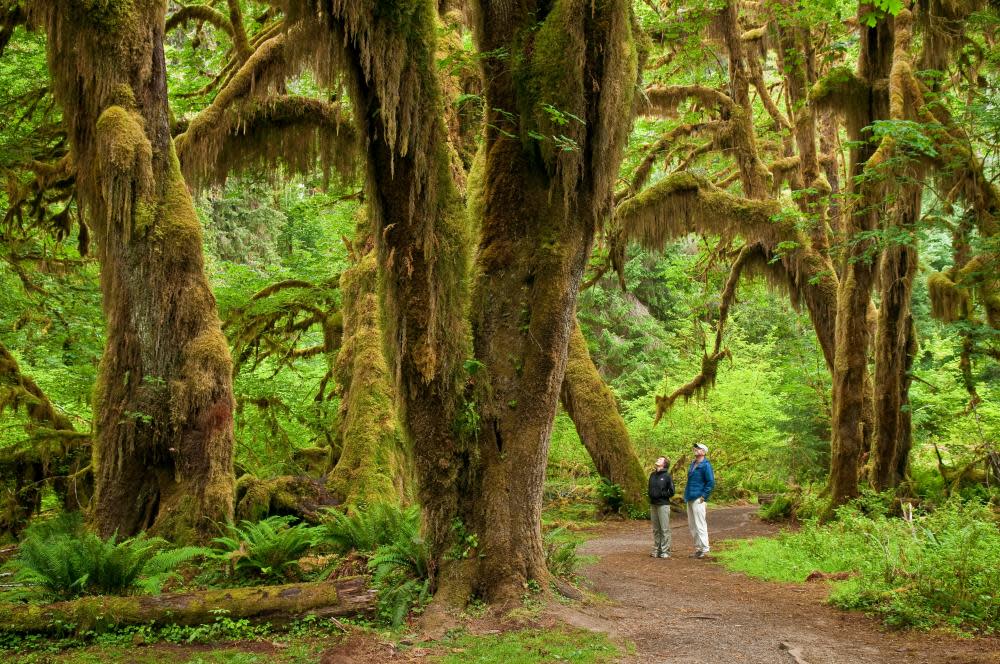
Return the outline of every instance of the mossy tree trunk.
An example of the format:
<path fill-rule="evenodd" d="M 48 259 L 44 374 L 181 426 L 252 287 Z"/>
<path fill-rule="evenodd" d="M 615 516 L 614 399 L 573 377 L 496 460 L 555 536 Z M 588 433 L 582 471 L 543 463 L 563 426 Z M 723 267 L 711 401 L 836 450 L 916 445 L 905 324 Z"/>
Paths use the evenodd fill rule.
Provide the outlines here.
<path fill-rule="evenodd" d="M 624 421 L 619 413 L 615 397 L 600 375 L 590 356 L 585 338 L 577 322 L 573 328 L 569 342 L 567 364 L 561 392 L 561 404 L 574 423 L 579 436 L 602 478 L 622 487 L 625 505 L 634 510 L 641 510 L 647 506 L 646 475 L 633 447 Z"/>
<path fill-rule="evenodd" d="M 161 2 L 119 0 L 95 6 L 87 2 L 40 3 L 32 9 L 33 21 L 46 31 L 54 95 L 62 107 L 77 169 L 79 201 L 97 240 L 107 337 L 95 394 L 96 441 L 94 455 L 96 489 L 92 518 L 101 534 L 130 535 L 147 528 L 177 540 L 204 539 L 212 533 L 212 524 L 232 517 L 233 503 L 231 359 L 204 270 L 200 224 L 180 171 L 169 132 L 163 40 L 164 6 Z"/>
<path fill-rule="evenodd" d="M 477 38 L 482 53 L 509 52 L 510 58 L 488 58 L 483 61 L 487 114 L 477 276 L 471 307 L 475 358 L 483 363 L 485 375 L 475 392 L 481 418 L 478 439 L 479 472 L 471 491 L 462 497 L 471 528 L 479 536 L 481 554 L 474 588 L 493 600 L 517 602 L 527 581 L 547 579 L 540 529 L 541 495 L 552 425 L 565 372 L 568 341 L 574 324 L 577 294 L 596 228 L 610 209 L 611 191 L 630 124 L 629 113 L 638 67 L 627 1 L 611 1 L 595 4 L 580 0 L 562 0 L 551 3 L 482 2 Z M 560 144 L 560 136 L 568 138 L 571 144 Z"/>
<path fill-rule="evenodd" d="M 910 374 L 916 349 L 915 331 L 910 306 L 913 282 L 917 269 L 917 252 L 914 246 L 896 245 L 886 249 L 881 258 L 879 266 L 879 285 L 880 301 L 875 346 L 874 394 L 875 398 L 875 425 L 870 472 L 870 484 L 875 490 L 882 491 L 897 486 L 906 478 L 909 454 L 912 445 L 912 428 L 909 404 L 909 390 L 912 379 Z M 911 217 L 919 213 L 919 187 L 907 187 L 908 193 L 914 200 L 907 202 Z"/>
<path fill-rule="evenodd" d="M 391 376 L 384 356 L 377 293 L 377 268 L 373 242 L 366 228 L 357 243 L 357 262 L 342 273 L 340 283 L 342 300 L 343 336 L 335 367 L 335 376 L 342 395 L 336 445 L 337 460 L 327 478 L 327 488 L 340 502 L 351 505 L 385 502 L 408 503 L 413 499 L 412 457 L 397 425 Z"/>
<path fill-rule="evenodd" d="M 879 119 L 889 119 L 889 94 L 876 83 L 888 79 L 892 61 L 895 23 L 890 16 L 879 20 L 874 27 L 862 27 L 858 73 L 865 93 L 851 101 L 856 119 L 849 127 L 856 142 L 851 155 L 850 179 L 855 201 L 845 212 L 844 225 L 845 236 L 850 243 L 838 288 L 835 353 L 833 377 L 831 462 L 829 482 L 831 506 L 836 506 L 858 495 L 859 467 L 862 456 L 869 448 L 872 432 L 871 380 L 868 370 L 870 335 L 868 315 L 875 276 L 877 254 L 872 240 L 859 239 L 857 234 L 870 232 L 877 228 L 882 205 L 877 170 L 881 159 L 876 158 L 877 146 L 861 136 L 860 129 Z M 862 17 L 867 10 L 867 4 L 858 9 Z"/>
<path fill-rule="evenodd" d="M 367 144 L 369 196 L 374 219 L 386 342 L 401 415 L 413 447 L 427 539 L 431 545 L 439 594 L 447 601 L 465 601 L 474 593 L 490 601 L 518 601 L 529 579 L 547 579 L 540 530 L 541 490 L 579 284 L 596 226 L 607 211 L 630 120 L 631 97 L 638 70 L 627 1 L 615 0 L 594 5 L 583 0 L 536 3 L 482 2 L 480 7 L 479 46 L 483 53 L 508 52 L 510 57 L 483 59 L 490 130 L 486 134 L 477 280 L 469 302 L 471 227 L 452 178 L 435 59 L 436 4 L 427 0 L 387 13 L 362 1 L 333 0 L 310 5 L 303 15 L 320 17 L 351 76 L 356 122 Z M 467 558 L 446 555 L 454 543 L 475 533 L 478 549 Z"/>

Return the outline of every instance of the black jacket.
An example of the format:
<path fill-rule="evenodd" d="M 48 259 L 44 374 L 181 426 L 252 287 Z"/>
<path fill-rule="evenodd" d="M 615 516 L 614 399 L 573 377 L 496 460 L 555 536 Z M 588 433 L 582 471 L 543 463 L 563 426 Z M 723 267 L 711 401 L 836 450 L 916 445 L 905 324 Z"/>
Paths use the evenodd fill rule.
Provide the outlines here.
<path fill-rule="evenodd" d="M 649 476 L 648 491 L 648 496 L 649 500 L 652 505 L 664 505 L 669 504 L 670 498 L 675 494 L 675 489 L 673 481 L 669 471 L 665 469 L 661 471 L 655 471 Z"/>

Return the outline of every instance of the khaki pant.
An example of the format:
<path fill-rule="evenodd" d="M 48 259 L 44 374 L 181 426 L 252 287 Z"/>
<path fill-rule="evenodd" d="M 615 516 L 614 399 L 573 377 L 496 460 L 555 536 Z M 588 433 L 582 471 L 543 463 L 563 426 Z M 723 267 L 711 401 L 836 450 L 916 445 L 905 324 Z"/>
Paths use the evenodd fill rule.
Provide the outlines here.
<path fill-rule="evenodd" d="M 694 544 L 695 550 L 705 553 L 709 553 L 709 541 L 706 514 L 706 503 L 695 500 L 687 503 L 688 524 Z"/>
<path fill-rule="evenodd" d="M 669 521 L 670 521 L 670 509 L 669 505 L 650 505 L 650 518 L 652 523 L 654 542 L 654 546 L 652 551 L 652 555 L 670 554 L 671 549 L 672 539 Z"/>

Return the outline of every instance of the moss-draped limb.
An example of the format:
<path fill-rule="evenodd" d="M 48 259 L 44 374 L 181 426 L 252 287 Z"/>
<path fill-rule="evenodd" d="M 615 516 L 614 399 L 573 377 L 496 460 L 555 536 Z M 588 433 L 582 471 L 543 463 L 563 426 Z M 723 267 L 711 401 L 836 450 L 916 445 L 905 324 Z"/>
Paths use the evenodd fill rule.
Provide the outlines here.
<path fill-rule="evenodd" d="M 193 184 L 201 186 L 223 182 L 230 173 L 253 169 L 273 174 L 282 166 L 284 173 L 310 173 L 318 166 L 326 173 L 352 174 L 356 168 L 356 157 L 359 151 L 358 136 L 348 115 L 342 112 L 338 105 L 307 97 L 280 95 L 235 104 L 223 113 L 199 115 L 178 139 L 178 151 L 186 179 Z"/>
<path fill-rule="evenodd" d="M 630 185 L 630 190 L 624 190 L 616 194 L 616 201 L 621 201 L 627 195 L 639 192 L 646 184 L 652 172 L 656 159 L 669 150 L 674 149 L 678 140 L 685 137 L 702 135 L 707 134 L 713 137 L 712 146 L 719 146 L 724 139 L 728 136 L 729 124 L 722 121 L 712 121 L 712 122 L 684 124 L 674 128 L 663 135 L 649 148 L 642 162 L 637 166 Z"/>
<path fill-rule="evenodd" d="M 138 0 L 132 2 L 39 4 L 31 6 L 33 24 L 45 30 L 53 92 L 62 109 L 76 165 L 80 206 L 95 228 L 108 339 L 95 388 L 96 439 L 93 462 L 96 485 L 92 517 L 102 534 L 130 535 L 148 527 L 179 540 L 206 539 L 215 533 L 213 524 L 231 518 L 233 494 L 231 361 L 204 269 L 200 227 L 170 139 L 163 46 L 164 6 L 158 2 Z"/>
<path fill-rule="evenodd" d="M 645 89 L 643 98 L 644 104 L 639 105 L 639 112 L 647 115 L 671 117 L 676 115 L 679 106 L 687 100 L 694 99 L 708 106 L 721 108 L 731 112 L 735 107 L 735 103 L 731 97 L 713 88 L 696 84 L 690 85 L 656 85 Z"/>
<path fill-rule="evenodd" d="M 615 216 L 625 233 L 648 248 L 662 249 L 666 242 L 694 232 L 698 232 L 731 238 L 738 234 L 776 246 L 779 242 L 793 240 L 795 233 L 793 219 L 780 217 L 781 207 L 776 201 L 768 200 L 757 201 L 734 195 L 716 188 L 702 176 L 687 172 L 677 172 L 664 178 L 618 207 Z"/>
<path fill-rule="evenodd" d="M 377 295 L 377 269 L 375 253 L 369 246 L 367 253 L 342 274 L 340 286 L 343 303 L 343 342 L 335 363 L 335 373 L 341 400 L 336 447 L 340 455 L 326 479 L 326 488 L 341 502 L 352 506 L 382 502 L 410 503 L 415 493 L 411 477 L 413 460 L 408 444 L 403 438 L 397 424 L 392 378 L 384 356 Z"/>
<path fill-rule="evenodd" d="M 601 377 L 589 354 L 585 337 L 578 323 L 574 326 L 569 342 L 567 363 L 561 391 L 561 404 L 574 423 L 577 432 L 601 477 L 621 487 L 626 505 L 640 512 L 647 504 L 645 473 L 633 447 L 625 423 L 620 414 L 614 395 Z"/>
<path fill-rule="evenodd" d="M 79 632 L 100 631 L 132 625 L 194 625 L 215 623 L 221 613 L 231 619 L 270 620 L 285 620 L 313 613 L 324 616 L 362 616 L 374 610 L 375 594 L 366 588 L 364 578 L 346 577 L 330 581 L 244 588 L 213 589 L 183 593 L 168 593 L 152 596 L 94 596 L 44 605 L 28 604 L 0 604 L 0 623 L 7 632 L 19 634 L 43 633 L 61 631 L 70 625 Z"/>
<path fill-rule="evenodd" d="M 59 431 L 73 431 L 74 427 L 68 417 L 57 410 L 51 401 L 32 378 L 22 373 L 17 361 L 4 344 L 0 343 L 0 415 L 7 407 L 16 410 L 23 405 L 27 415 L 33 421 Z"/>
<path fill-rule="evenodd" d="M 832 371 L 834 356 L 834 322 L 836 315 L 837 278 L 830 260 L 812 248 L 809 239 L 797 226 L 793 215 L 783 214 L 779 202 L 772 200 L 752 200 L 730 194 L 715 187 L 698 175 L 680 172 L 666 177 L 618 207 L 615 218 L 624 235 L 651 249 L 662 249 L 668 241 L 680 238 L 690 233 L 717 235 L 727 239 L 741 236 L 753 250 L 747 256 L 750 268 L 766 277 L 770 284 L 788 293 L 794 306 L 805 303 L 828 365 Z"/>
<path fill-rule="evenodd" d="M 232 38 L 234 34 L 234 28 L 232 23 L 226 15 L 209 5 L 196 4 L 194 5 L 182 5 L 166 19 L 165 30 L 169 32 L 190 22 L 195 21 L 207 23 L 222 31 Z"/>
<path fill-rule="evenodd" d="M 738 285 L 743 271 L 753 261 L 755 249 L 745 245 L 740 251 L 733 263 L 724 288 L 721 294 L 714 346 L 711 353 L 704 351 L 702 359 L 700 372 L 690 381 L 667 395 L 658 395 L 655 400 L 656 404 L 655 427 L 666 412 L 670 410 L 677 399 L 682 398 L 686 401 L 693 397 L 704 397 L 708 390 L 715 386 L 718 364 L 724 358 L 733 359 L 730 351 L 722 346 L 727 321 L 730 308 L 735 299 Z"/>

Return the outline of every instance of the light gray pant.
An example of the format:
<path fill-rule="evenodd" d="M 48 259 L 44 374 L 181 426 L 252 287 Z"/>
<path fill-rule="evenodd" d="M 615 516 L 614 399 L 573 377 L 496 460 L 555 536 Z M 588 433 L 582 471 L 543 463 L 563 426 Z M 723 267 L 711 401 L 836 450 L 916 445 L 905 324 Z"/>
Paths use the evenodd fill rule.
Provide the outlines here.
<path fill-rule="evenodd" d="M 695 550 L 707 553 L 709 552 L 709 541 L 706 514 L 706 503 L 695 500 L 687 503 L 687 511 L 689 528 L 694 544 Z"/>
<path fill-rule="evenodd" d="M 650 505 L 650 517 L 652 524 L 654 543 L 652 555 L 670 554 L 672 541 L 670 526 L 670 505 Z"/>

